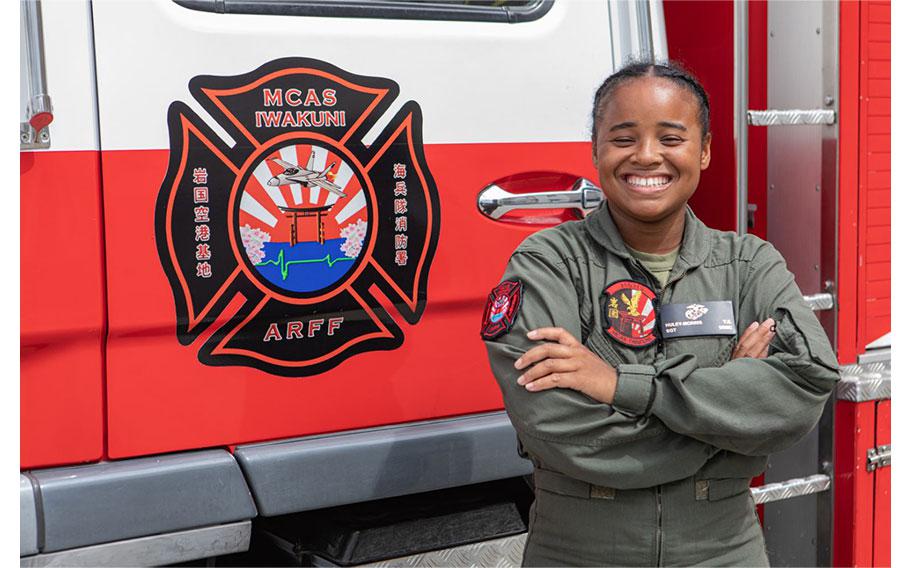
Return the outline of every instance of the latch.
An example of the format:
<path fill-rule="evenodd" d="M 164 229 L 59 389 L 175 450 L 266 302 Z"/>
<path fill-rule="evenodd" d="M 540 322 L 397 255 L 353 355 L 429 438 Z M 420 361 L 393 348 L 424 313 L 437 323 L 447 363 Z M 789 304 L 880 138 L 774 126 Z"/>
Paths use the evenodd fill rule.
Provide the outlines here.
<path fill-rule="evenodd" d="M 867 462 L 866 469 L 871 472 L 879 468 L 891 466 L 891 445 L 889 444 L 867 449 Z"/>

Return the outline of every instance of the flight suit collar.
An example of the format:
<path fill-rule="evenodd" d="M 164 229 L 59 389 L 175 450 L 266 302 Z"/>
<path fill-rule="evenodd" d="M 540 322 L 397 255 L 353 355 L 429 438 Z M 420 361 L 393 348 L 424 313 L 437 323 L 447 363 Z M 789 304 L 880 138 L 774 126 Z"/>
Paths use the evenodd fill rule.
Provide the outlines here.
<path fill-rule="evenodd" d="M 697 218 L 691 208 L 687 204 L 684 232 L 676 265 L 673 272 L 684 269 L 701 265 L 706 259 L 710 251 L 710 236 L 708 228 Z M 612 253 L 624 259 L 632 258 L 621 235 L 612 218 L 605 200 L 600 207 L 585 218 L 585 226 L 592 238 Z"/>

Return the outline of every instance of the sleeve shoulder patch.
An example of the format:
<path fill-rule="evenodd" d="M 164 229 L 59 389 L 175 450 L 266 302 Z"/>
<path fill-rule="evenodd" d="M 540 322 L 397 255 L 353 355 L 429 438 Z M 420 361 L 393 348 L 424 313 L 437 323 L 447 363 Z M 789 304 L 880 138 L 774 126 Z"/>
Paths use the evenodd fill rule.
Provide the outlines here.
<path fill-rule="evenodd" d="M 516 321 L 522 301 L 523 287 L 522 282 L 506 280 L 499 284 L 490 293 L 483 314 L 481 330 L 481 337 L 485 340 L 494 340 L 510 331 Z"/>

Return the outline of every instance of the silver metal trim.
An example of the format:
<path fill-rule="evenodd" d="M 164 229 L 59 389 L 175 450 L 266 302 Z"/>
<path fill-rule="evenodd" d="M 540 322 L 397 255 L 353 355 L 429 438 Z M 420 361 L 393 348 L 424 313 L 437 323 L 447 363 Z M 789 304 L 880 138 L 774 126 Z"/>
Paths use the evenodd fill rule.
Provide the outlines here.
<path fill-rule="evenodd" d="M 871 472 L 877 469 L 885 467 L 890 467 L 891 463 L 891 444 L 875 447 L 867 450 L 867 463 L 866 467 L 867 471 Z"/>
<path fill-rule="evenodd" d="M 818 294 L 804 295 L 803 297 L 813 311 L 820 311 L 833 309 L 835 305 L 835 300 L 833 294 L 829 293 L 816 293 Z"/>
<path fill-rule="evenodd" d="M 836 123 L 836 111 L 829 109 L 815 109 L 811 110 L 749 110 L 746 114 L 749 124 L 755 126 L 805 125 L 832 125 Z"/>
<path fill-rule="evenodd" d="M 532 472 L 532 464 L 518 454 L 516 433 L 504 411 L 305 437 L 296 439 L 238 446 L 234 454 L 252 491 L 259 513 L 265 517 L 336 506 L 526 475 Z"/>
<path fill-rule="evenodd" d="M 20 558 L 20 566 L 24 568 L 58 566 L 158 566 L 247 551 L 250 543 L 251 520 L 234 523 L 138 538 Z"/>
<path fill-rule="evenodd" d="M 361 565 L 372 567 L 425 567 L 480 566 L 504 568 L 520 566 L 527 536 L 527 532 L 523 534 L 462 546 L 367 564 Z"/>
<path fill-rule="evenodd" d="M 485 215 L 493 219 L 498 219 L 508 212 L 521 209 L 548 209 L 571 208 L 578 209 L 583 212 L 595 209 L 600 205 L 604 198 L 601 189 L 585 178 L 579 178 L 573 185 L 570 190 L 514 194 L 495 184 L 488 185 L 479 193 L 477 201 L 479 210 Z"/>
<path fill-rule="evenodd" d="M 257 511 L 240 467 L 229 452 L 219 449 L 197 451 L 135 458 L 84 465 L 35 470 L 27 473 L 35 485 L 36 494 L 40 496 L 38 507 L 41 552 L 47 553 L 131 539 L 247 520 L 257 516 Z"/>
<path fill-rule="evenodd" d="M 25 149 L 40 148 L 47 148 L 50 144 L 50 136 L 46 127 L 36 134 L 29 121 L 36 115 L 44 112 L 53 113 L 51 99 L 47 92 L 46 68 L 45 63 L 42 16 L 40 0 L 21 0 L 20 5 L 25 26 L 25 48 L 27 53 L 29 94 L 30 98 L 28 104 L 27 119 L 25 123 L 20 123 L 20 147 Z M 23 125 L 29 132 L 27 137 L 23 135 Z"/>
<path fill-rule="evenodd" d="M 743 235 L 748 232 L 748 127 L 745 118 L 748 111 L 748 81 L 749 73 L 748 58 L 749 54 L 748 43 L 748 2 L 734 2 L 734 132 L 736 176 L 736 209 L 737 213 L 736 228 L 738 234 Z"/>
<path fill-rule="evenodd" d="M 20 556 L 35 554 L 39 551 L 38 545 L 37 524 L 37 510 L 34 490 L 31 481 L 27 476 L 20 474 L 20 521 L 19 525 L 20 533 Z"/>
<path fill-rule="evenodd" d="M 874 400 L 891 399 L 891 373 L 890 350 L 888 350 L 888 359 L 843 366 L 840 370 L 841 378 L 837 385 L 836 394 L 838 400 L 853 402 L 862 402 Z"/>
<path fill-rule="evenodd" d="M 659 0 L 651 0 L 649 3 L 649 19 L 651 34 L 652 61 L 660 62 L 668 60 L 668 51 L 666 37 L 666 30 L 664 13 L 663 8 L 663 2 Z"/>
<path fill-rule="evenodd" d="M 831 488 L 831 477 L 824 474 L 817 474 L 804 478 L 799 478 L 752 488 L 751 492 L 756 504 L 760 504 L 803 496 L 826 491 Z"/>
<path fill-rule="evenodd" d="M 891 358 L 891 349 L 890 347 L 883 349 L 876 349 L 870 350 L 865 353 L 858 355 L 857 360 L 858 364 L 863 365 L 880 362 L 890 362 Z"/>

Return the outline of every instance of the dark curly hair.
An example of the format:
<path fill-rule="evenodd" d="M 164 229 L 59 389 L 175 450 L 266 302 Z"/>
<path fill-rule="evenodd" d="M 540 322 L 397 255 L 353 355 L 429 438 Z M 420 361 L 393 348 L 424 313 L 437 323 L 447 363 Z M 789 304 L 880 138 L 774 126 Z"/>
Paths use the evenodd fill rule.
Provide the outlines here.
<path fill-rule="evenodd" d="M 607 78 L 596 91 L 592 112 L 592 126 L 591 131 L 592 141 L 596 146 L 597 127 L 600 120 L 604 106 L 616 88 L 632 79 L 642 77 L 659 77 L 669 79 L 695 95 L 700 104 L 699 113 L 699 120 L 702 131 L 702 141 L 710 132 L 710 110 L 708 94 L 696 77 L 677 62 L 653 63 L 649 61 L 631 61 Z"/>

